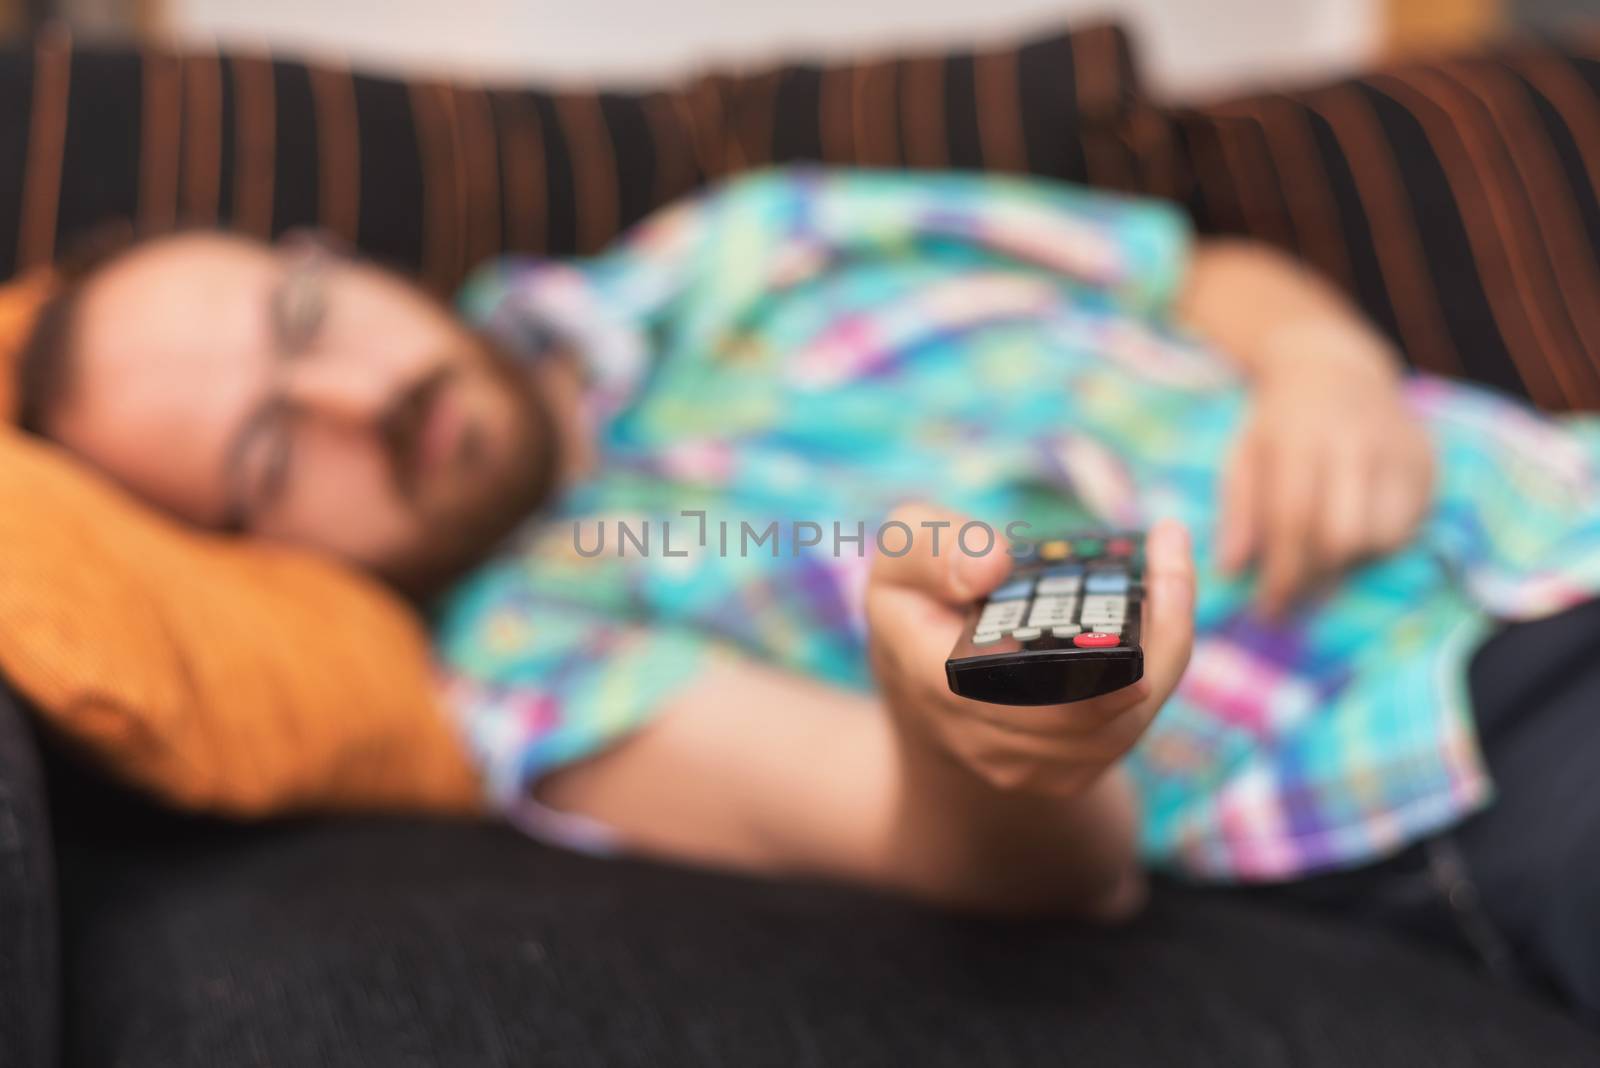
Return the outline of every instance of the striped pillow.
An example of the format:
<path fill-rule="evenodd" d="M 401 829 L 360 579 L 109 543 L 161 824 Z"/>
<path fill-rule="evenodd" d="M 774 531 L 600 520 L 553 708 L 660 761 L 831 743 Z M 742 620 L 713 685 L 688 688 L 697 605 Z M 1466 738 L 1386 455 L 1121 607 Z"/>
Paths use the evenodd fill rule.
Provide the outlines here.
<path fill-rule="evenodd" d="M 299 226 L 323 226 L 372 254 L 448 289 L 478 260 L 507 248 L 566 253 L 599 249 L 624 225 L 703 181 L 688 97 L 675 91 L 636 93 L 548 92 L 366 77 L 339 67 L 274 60 L 266 55 L 75 49 L 64 34 L 44 34 L 32 48 L 0 51 L 0 204 L 18 208 L 0 212 L 0 278 L 49 261 L 84 232 L 113 220 L 132 221 L 140 232 L 160 232 L 181 224 L 225 225 L 265 236 Z"/>
<path fill-rule="evenodd" d="M 896 56 L 827 65 L 795 64 L 721 81 L 718 88 L 727 110 L 728 156 L 733 168 L 810 160 L 845 165 L 978 169 L 1036 173 L 1085 183 L 1096 177 L 1093 134 L 1105 131 L 1129 114 L 1141 91 L 1128 38 L 1118 26 L 1097 24 L 1008 47 L 910 56 Z"/>
<path fill-rule="evenodd" d="M 1486 54 L 1399 67 L 1320 88 L 1257 96 L 1169 116 L 1187 169 L 1189 203 L 1202 230 L 1259 237 L 1302 256 L 1342 284 L 1421 369 L 1471 378 L 1529 398 L 1548 409 L 1600 409 L 1600 55 L 1591 47 L 1517 43 Z"/>
<path fill-rule="evenodd" d="M 817 69 L 792 66 L 765 74 L 715 75 L 651 92 L 553 91 L 369 77 L 335 66 L 285 62 L 263 54 L 79 49 L 62 33 L 44 34 L 30 47 L 0 51 L 0 204 L 17 206 L 0 212 L 0 279 L 50 261 L 82 234 L 110 221 L 130 220 L 140 232 L 159 232 L 180 224 L 225 225 L 265 236 L 298 226 L 321 226 L 445 291 L 483 258 L 508 249 L 561 255 L 597 251 L 630 223 L 709 179 L 763 163 L 813 157 L 813 148 L 843 162 L 1030 168 L 1074 178 L 1085 172 L 1076 116 L 1112 116 L 1124 109 L 1136 90 L 1126 39 L 1112 27 L 1100 26 L 985 52 Z"/>

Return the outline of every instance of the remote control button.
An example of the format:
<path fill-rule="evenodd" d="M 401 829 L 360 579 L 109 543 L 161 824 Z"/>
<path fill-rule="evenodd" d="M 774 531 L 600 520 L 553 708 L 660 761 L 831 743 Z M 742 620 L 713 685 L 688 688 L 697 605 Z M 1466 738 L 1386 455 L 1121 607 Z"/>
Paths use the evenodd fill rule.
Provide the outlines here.
<path fill-rule="evenodd" d="M 1065 559 L 1071 554 L 1071 548 L 1068 542 L 1061 540 L 1052 540 L 1042 543 L 1039 547 L 1039 556 L 1043 559 L 1049 561 L 1057 561 Z"/>
<path fill-rule="evenodd" d="M 1120 635 L 1102 631 L 1095 631 L 1076 635 L 1073 639 L 1074 645 L 1080 648 L 1104 648 L 1113 647 L 1121 644 Z"/>
<path fill-rule="evenodd" d="M 1104 551 L 1104 544 L 1100 539 L 1092 538 L 1080 539 L 1073 543 L 1072 550 L 1074 555 L 1080 557 L 1093 557 L 1098 556 Z"/>
<path fill-rule="evenodd" d="M 1027 626 L 1048 628 L 1074 622 L 1075 617 L 1073 612 L 1060 610 L 1036 610 L 1029 614 Z"/>
<path fill-rule="evenodd" d="M 989 630 L 995 629 L 1004 630 L 1021 622 L 1028 604 L 1026 600 L 1018 599 L 1009 601 L 988 603 L 980 614 L 979 623 L 976 629 Z"/>
<path fill-rule="evenodd" d="M 1124 557 L 1131 555 L 1135 546 L 1130 538 L 1118 537 L 1110 540 L 1107 544 L 1107 551 L 1112 555 Z"/>
<path fill-rule="evenodd" d="M 1043 568 L 1041 573 L 1048 577 L 1081 577 L 1084 572 L 1083 565 L 1073 562 L 1049 565 Z"/>
<path fill-rule="evenodd" d="M 1001 640 L 1004 636 L 1000 631 L 978 631 L 973 634 L 971 641 L 974 646 L 992 644 Z"/>
<path fill-rule="evenodd" d="M 1092 594 L 1124 594 L 1129 588 L 1129 577 L 1126 572 L 1121 571 L 1091 572 L 1085 580 L 1085 592 Z"/>
<path fill-rule="evenodd" d="M 1119 596 L 1102 595 L 1083 597 L 1082 618 L 1086 621 L 1105 618 L 1120 621 L 1125 617 L 1127 603 L 1125 598 Z"/>
<path fill-rule="evenodd" d="M 1039 627 L 1033 626 L 1019 627 L 1012 632 L 1012 637 L 1019 641 L 1025 642 L 1036 639 L 1042 636 L 1042 631 Z"/>
<path fill-rule="evenodd" d="M 1083 630 L 1080 625 L 1075 623 L 1053 626 L 1051 632 L 1053 636 L 1059 638 L 1070 638 L 1079 634 Z"/>
<path fill-rule="evenodd" d="M 1074 621 L 1077 605 L 1076 598 L 1068 596 L 1041 596 L 1034 599 L 1032 610 L 1029 612 L 1028 624 L 1046 626 Z"/>
<path fill-rule="evenodd" d="M 1042 595 L 1051 594 L 1073 594 L 1077 592 L 1082 581 L 1081 577 L 1075 574 L 1068 576 L 1047 576 L 1040 579 L 1037 585 L 1037 592 Z"/>
<path fill-rule="evenodd" d="M 990 602 L 1029 597 L 1033 583 L 1031 579 L 1011 580 L 989 594 Z"/>

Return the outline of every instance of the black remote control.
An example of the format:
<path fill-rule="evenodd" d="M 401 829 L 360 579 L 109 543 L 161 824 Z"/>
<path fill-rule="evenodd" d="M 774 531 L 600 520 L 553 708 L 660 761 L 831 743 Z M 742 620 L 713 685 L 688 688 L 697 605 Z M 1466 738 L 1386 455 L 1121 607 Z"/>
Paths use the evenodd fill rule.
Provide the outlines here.
<path fill-rule="evenodd" d="M 1125 687 L 1142 677 L 1144 668 L 1140 636 L 1144 550 L 1142 533 L 1090 532 L 1033 542 L 1019 559 L 1008 581 L 970 610 L 963 633 L 946 662 L 947 681 L 953 693 L 982 702 L 1011 705 L 1045 705 L 1077 701 Z"/>

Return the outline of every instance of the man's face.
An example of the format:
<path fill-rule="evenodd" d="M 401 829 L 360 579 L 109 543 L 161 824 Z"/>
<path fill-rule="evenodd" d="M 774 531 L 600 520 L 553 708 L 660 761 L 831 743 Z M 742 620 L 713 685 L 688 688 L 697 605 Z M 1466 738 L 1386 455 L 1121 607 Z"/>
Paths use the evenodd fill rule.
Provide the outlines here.
<path fill-rule="evenodd" d="M 71 335 L 67 389 L 45 421 L 48 435 L 163 509 L 191 522 L 310 546 L 405 581 L 456 566 L 536 503 L 551 448 L 530 383 L 418 289 L 386 270 L 297 246 L 274 247 L 239 237 L 196 233 L 136 247 L 91 276 L 79 301 Z"/>

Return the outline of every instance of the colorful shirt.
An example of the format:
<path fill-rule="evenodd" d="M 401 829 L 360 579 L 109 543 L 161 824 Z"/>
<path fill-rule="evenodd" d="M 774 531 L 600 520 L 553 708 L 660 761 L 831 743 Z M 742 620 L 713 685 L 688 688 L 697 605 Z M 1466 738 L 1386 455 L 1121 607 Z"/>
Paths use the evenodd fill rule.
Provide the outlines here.
<path fill-rule="evenodd" d="M 515 344 L 554 333 L 568 338 L 587 359 L 602 471 L 525 527 L 505 553 L 462 584 L 438 617 L 438 651 L 449 694 L 498 803 L 530 820 L 529 786 L 548 771 L 597 751 L 645 723 L 719 656 L 750 656 L 851 689 L 870 690 L 861 601 L 876 525 L 902 500 L 927 497 L 994 524 L 1027 521 L 1036 535 L 1093 523 L 1139 529 L 1168 514 L 1190 525 L 1200 566 L 1196 647 L 1184 682 L 1127 762 L 1143 798 L 1141 848 L 1151 864 L 1210 879 L 1273 880 L 1368 860 L 1451 823 L 1490 799 L 1491 787 L 1473 732 L 1465 682 L 1468 657 L 1497 620 L 1549 614 L 1600 591 L 1600 423 L 1544 416 L 1484 390 L 1418 376 L 1405 393 L 1436 447 L 1440 476 L 1435 505 L 1410 548 L 1362 567 L 1272 628 L 1248 613 L 1249 580 L 1222 578 L 1211 565 L 1219 468 L 1244 413 L 1248 391 L 1229 363 L 1167 322 L 1192 237 L 1174 208 L 1030 179 L 791 170 L 745 178 L 653 217 L 605 255 L 581 265 L 509 260 L 484 268 L 461 298 L 465 314 Z M 776 523 L 772 544 L 745 541 Z"/>

